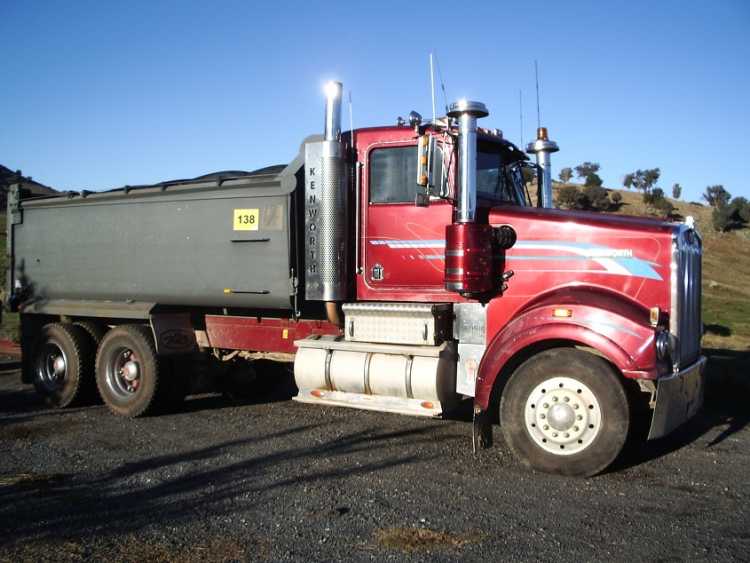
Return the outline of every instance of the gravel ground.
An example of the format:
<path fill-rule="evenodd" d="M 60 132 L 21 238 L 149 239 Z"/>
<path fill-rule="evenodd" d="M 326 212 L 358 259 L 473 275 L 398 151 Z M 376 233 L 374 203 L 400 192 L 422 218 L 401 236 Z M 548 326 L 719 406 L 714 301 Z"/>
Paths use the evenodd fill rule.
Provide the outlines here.
<path fill-rule="evenodd" d="M 178 413 L 131 421 L 113 417 L 102 405 L 56 412 L 45 408 L 29 387 L 21 384 L 17 368 L 7 364 L 0 376 L 0 561 L 106 559 L 111 561 L 342 560 L 484 560 L 531 559 L 554 560 L 747 560 L 750 555 L 750 519 L 748 515 L 750 444 L 746 386 L 712 383 L 704 412 L 672 437 L 651 443 L 606 474 L 586 481 L 531 473 L 514 460 L 495 427 L 495 446 L 472 457 L 469 421 L 463 418 L 441 421 L 336 408 L 323 408 L 291 402 L 289 384 L 251 403 L 236 404 L 217 396 L 192 397 Z"/>

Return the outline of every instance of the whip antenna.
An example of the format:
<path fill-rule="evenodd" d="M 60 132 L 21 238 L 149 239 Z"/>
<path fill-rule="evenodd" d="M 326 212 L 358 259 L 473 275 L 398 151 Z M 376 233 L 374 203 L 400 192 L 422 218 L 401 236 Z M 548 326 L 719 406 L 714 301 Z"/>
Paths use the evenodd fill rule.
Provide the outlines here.
<path fill-rule="evenodd" d="M 431 93 L 432 110 L 433 120 L 433 124 L 436 123 L 436 113 L 435 92 L 434 73 L 433 54 L 431 51 L 429 58 L 430 64 L 430 71 Z"/>
<path fill-rule="evenodd" d="M 351 90 L 349 90 L 348 95 L 348 105 L 350 125 L 350 137 L 351 141 L 350 142 L 353 147 L 354 131 L 353 118 L 352 99 Z"/>
<path fill-rule="evenodd" d="M 440 82 L 441 89 L 444 97 L 445 107 L 445 111 L 447 115 L 448 111 L 449 111 L 448 100 L 444 80 L 442 74 L 441 69 L 437 55 L 434 56 Z"/>
<path fill-rule="evenodd" d="M 540 112 L 540 104 L 539 85 L 538 68 L 537 60 L 534 61 L 535 70 L 536 90 L 537 119 L 537 125 L 539 129 L 541 127 Z"/>
<path fill-rule="evenodd" d="M 520 130 L 520 144 L 523 148 L 524 143 L 523 138 L 523 114 L 522 95 L 522 91 L 523 90 L 519 89 L 519 108 Z"/>

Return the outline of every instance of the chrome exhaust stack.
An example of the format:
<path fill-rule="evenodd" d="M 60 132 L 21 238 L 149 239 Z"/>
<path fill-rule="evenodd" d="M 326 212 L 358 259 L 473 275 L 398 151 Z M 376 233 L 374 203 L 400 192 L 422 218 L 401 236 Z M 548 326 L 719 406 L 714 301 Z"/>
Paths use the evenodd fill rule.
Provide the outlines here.
<path fill-rule="evenodd" d="M 478 118 L 490 115 L 485 105 L 480 102 L 464 100 L 460 100 L 451 104 L 448 116 L 459 120 L 459 164 L 458 177 L 459 181 L 458 204 L 456 222 L 461 223 L 475 222 L 476 217 L 477 196 L 476 175 L 477 133 L 476 123 Z"/>
<path fill-rule="evenodd" d="M 537 130 L 537 139 L 527 145 L 526 151 L 527 153 L 536 155 L 537 172 L 538 192 L 537 207 L 549 208 L 553 208 L 551 164 L 550 154 L 559 151 L 558 145 L 554 142 L 549 140 L 548 135 L 547 127 L 539 127 Z"/>
<path fill-rule="evenodd" d="M 341 117 L 342 83 L 330 82 L 325 85 L 325 119 L 323 140 L 306 142 L 305 147 L 305 298 L 314 301 L 327 301 L 326 308 L 330 322 L 340 323 L 335 302 L 345 300 L 348 296 L 348 260 L 346 243 L 348 195 L 341 135 Z"/>

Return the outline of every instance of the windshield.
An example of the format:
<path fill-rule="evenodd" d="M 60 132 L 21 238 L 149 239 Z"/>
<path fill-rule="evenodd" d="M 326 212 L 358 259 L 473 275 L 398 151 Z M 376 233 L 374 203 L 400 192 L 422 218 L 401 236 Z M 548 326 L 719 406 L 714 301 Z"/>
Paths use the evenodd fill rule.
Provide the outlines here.
<path fill-rule="evenodd" d="M 515 161 L 508 163 L 506 159 L 501 146 L 495 143 L 479 141 L 477 149 L 477 191 L 479 197 L 489 198 L 524 206 L 525 200 L 523 193 L 523 182 L 519 162 Z"/>

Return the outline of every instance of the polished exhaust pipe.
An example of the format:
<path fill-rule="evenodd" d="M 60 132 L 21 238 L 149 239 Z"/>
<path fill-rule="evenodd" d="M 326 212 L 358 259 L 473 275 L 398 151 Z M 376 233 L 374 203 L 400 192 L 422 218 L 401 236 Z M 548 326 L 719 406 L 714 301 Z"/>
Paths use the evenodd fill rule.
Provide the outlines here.
<path fill-rule="evenodd" d="M 459 120 L 459 166 L 458 175 L 459 183 L 457 216 L 456 221 L 460 223 L 474 222 L 476 218 L 477 195 L 476 174 L 477 134 L 477 119 L 488 116 L 489 112 L 484 104 L 480 102 L 464 100 L 459 100 L 450 106 L 448 116 Z"/>
<path fill-rule="evenodd" d="M 347 214 L 348 200 L 341 132 L 342 83 L 332 81 L 325 84 L 325 111 L 324 134 L 322 140 L 311 140 L 305 143 L 305 296 L 308 301 L 325 301 L 326 315 L 330 322 L 340 325 L 341 321 L 337 303 L 346 299 L 349 286 L 347 244 Z"/>

